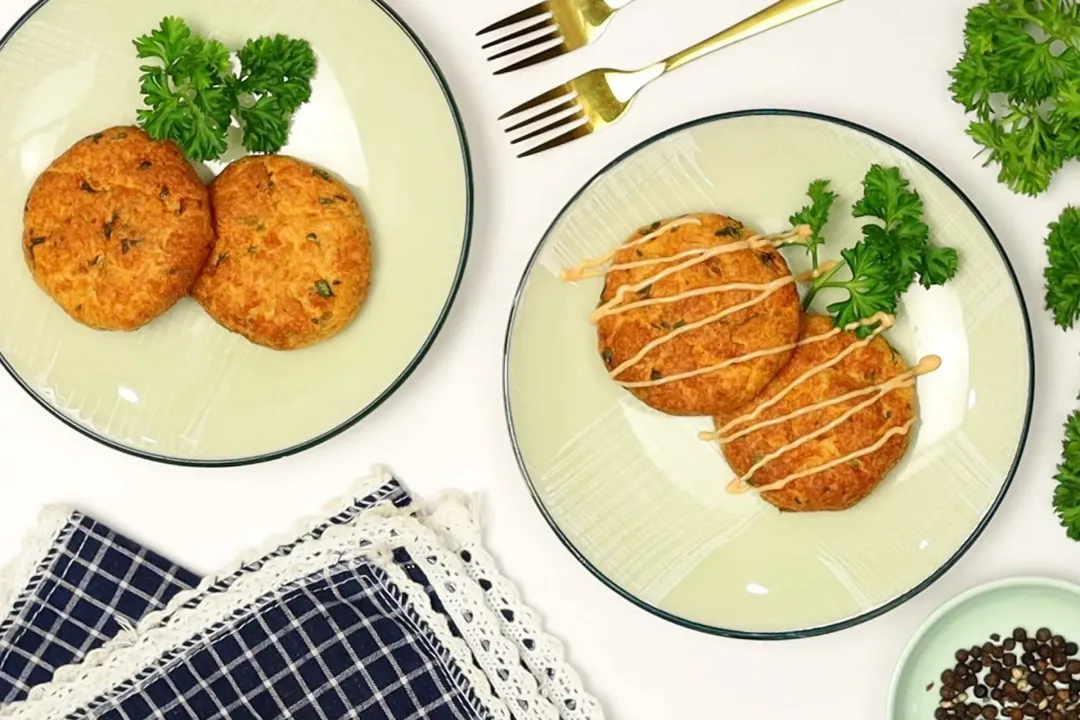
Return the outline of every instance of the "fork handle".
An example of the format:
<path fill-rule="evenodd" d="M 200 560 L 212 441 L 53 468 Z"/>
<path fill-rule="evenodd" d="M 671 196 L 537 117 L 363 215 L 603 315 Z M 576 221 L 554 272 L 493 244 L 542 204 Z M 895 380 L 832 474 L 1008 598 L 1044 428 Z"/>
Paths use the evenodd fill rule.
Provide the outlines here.
<path fill-rule="evenodd" d="M 841 0 L 780 0 L 772 5 L 710 38 L 672 56 L 664 61 L 665 71 L 670 71 L 710 53 L 832 5 Z"/>

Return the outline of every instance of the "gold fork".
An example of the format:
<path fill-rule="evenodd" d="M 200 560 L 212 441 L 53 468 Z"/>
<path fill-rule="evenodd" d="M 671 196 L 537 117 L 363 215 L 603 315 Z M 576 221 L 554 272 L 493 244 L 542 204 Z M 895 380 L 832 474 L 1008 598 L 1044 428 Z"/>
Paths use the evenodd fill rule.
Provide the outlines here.
<path fill-rule="evenodd" d="M 581 48 L 596 40 L 606 29 L 614 14 L 632 0 L 546 0 L 516 13 L 479 31 L 476 36 L 482 36 L 522 24 L 531 23 L 525 27 L 488 42 L 481 49 L 499 48 L 499 52 L 488 59 L 492 61 L 530 50 L 534 53 L 496 71 L 496 75 L 512 72 Z M 555 45 L 547 46 L 556 41 Z"/>
<path fill-rule="evenodd" d="M 542 152 L 588 135 L 617 121 L 628 111 L 634 98 L 641 89 L 664 74 L 712 52 L 832 5 L 841 0 L 780 0 L 756 14 L 697 44 L 664 60 L 635 71 L 625 71 L 603 68 L 590 71 L 514 108 L 500 117 L 499 121 L 557 102 L 555 106 L 507 128 L 505 132 L 528 131 L 510 141 L 515 144 L 553 132 L 562 133 L 518 155 L 524 157 Z M 547 124 L 542 123 L 550 118 L 556 118 Z"/>

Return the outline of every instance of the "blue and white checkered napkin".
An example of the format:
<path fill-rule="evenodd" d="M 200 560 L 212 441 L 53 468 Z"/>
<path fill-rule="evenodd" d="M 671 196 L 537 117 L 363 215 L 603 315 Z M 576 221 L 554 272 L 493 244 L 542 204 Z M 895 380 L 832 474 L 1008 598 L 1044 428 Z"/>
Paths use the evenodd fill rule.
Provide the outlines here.
<path fill-rule="evenodd" d="M 381 471 L 317 518 L 302 521 L 291 535 L 274 540 L 221 575 L 202 579 L 79 512 L 50 507 L 20 557 L 0 575 L 0 718 L 46 720 L 52 718 L 161 718 L 434 720 L 592 720 L 602 718 L 601 710 L 563 658 L 560 644 L 543 632 L 536 617 L 482 547 L 476 513 L 466 498 L 451 496 L 424 512 L 392 476 Z"/>

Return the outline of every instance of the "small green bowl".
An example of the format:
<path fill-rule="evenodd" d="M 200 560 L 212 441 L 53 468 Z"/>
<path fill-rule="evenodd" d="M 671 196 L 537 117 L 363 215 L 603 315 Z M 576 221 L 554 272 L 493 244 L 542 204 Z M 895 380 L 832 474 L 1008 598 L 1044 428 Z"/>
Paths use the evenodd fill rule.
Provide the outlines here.
<path fill-rule="evenodd" d="M 892 683 L 886 717 L 890 720 L 931 720 L 938 704 L 941 672 L 955 664 L 954 654 L 958 648 L 985 643 L 993 632 L 1005 637 L 1016 627 L 1023 627 L 1031 633 L 1044 626 L 1072 641 L 1080 642 L 1080 587 L 1066 582 L 1045 578 L 1012 578 L 993 582 L 973 588 L 947 602 L 927 618 L 908 644 L 900 658 Z"/>

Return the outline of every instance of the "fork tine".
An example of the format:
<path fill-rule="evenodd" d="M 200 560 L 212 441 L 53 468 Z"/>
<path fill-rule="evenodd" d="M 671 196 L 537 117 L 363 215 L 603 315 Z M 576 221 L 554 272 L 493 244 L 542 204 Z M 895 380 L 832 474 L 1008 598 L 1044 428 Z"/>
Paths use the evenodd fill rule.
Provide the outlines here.
<path fill-rule="evenodd" d="M 564 84 L 543 93 L 534 98 L 519 105 L 499 117 L 498 120 L 505 120 L 520 113 L 563 98 L 574 93 L 570 86 Z"/>
<path fill-rule="evenodd" d="M 542 120 L 578 106 L 575 98 L 569 98 L 563 102 L 543 112 L 518 123 L 510 127 L 506 128 L 505 132 L 511 133 Z"/>
<path fill-rule="evenodd" d="M 522 153 L 517 157 L 522 158 L 537 154 L 591 134 L 592 130 L 591 126 L 587 123 L 580 125 L 566 133 L 536 146 Z"/>
<path fill-rule="evenodd" d="M 578 107 L 576 111 L 572 114 L 554 121 L 547 125 L 512 140 L 510 144 L 517 144 L 522 142 L 572 124 L 572 123 L 585 118 L 583 107 Z"/>
<path fill-rule="evenodd" d="M 504 50 L 489 57 L 488 60 L 492 61 L 543 45 L 557 39 L 560 31 L 558 27 L 553 25 L 546 33 L 532 40 L 523 43 L 514 47 Z"/>
<path fill-rule="evenodd" d="M 547 27 L 554 25 L 552 20 L 549 18 L 512 33 L 511 33 L 482 45 L 481 49 L 486 49 L 498 46 L 509 41 L 529 35 Z"/>
<path fill-rule="evenodd" d="M 476 36 L 481 36 L 485 34 L 511 26 L 524 21 L 529 20 L 539 15 L 549 12 L 549 6 L 547 2 L 541 2 L 536 5 L 530 7 L 509 16 L 478 31 Z"/>
<path fill-rule="evenodd" d="M 516 71 L 557 57 L 566 53 L 569 49 L 565 42 L 559 44 L 516 62 L 508 66 L 499 69 L 494 72 L 494 75 L 500 75 Z"/>

